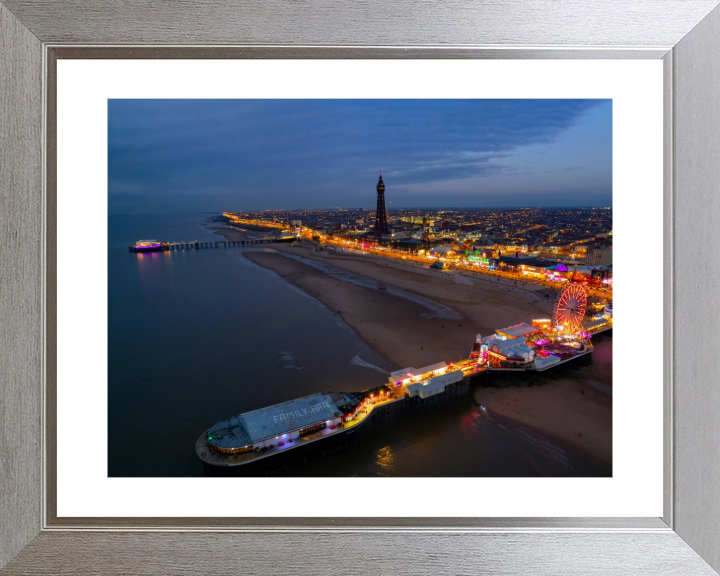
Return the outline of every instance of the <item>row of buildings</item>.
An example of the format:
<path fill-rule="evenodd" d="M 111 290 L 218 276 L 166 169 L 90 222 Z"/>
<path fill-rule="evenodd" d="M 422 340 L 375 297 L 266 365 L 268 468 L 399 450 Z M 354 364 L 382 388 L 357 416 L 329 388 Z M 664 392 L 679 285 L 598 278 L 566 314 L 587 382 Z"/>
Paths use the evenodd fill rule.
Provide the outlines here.
<path fill-rule="evenodd" d="M 429 250 L 429 256 L 448 265 L 473 266 L 483 270 L 518 273 L 528 277 L 555 281 L 568 280 L 594 285 L 612 285 L 612 271 L 611 248 L 608 261 L 610 265 L 591 264 L 587 261 L 580 264 L 576 263 L 565 263 L 537 255 L 517 254 L 513 256 L 503 256 L 498 251 L 482 250 L 461 250 L 441 245 Z"/>
<path fill-rule="evenodd" d="M 447 246 L 457 251 L 479 251 L 492 253 L 492 257 L 522 255 L 548 258 L 558 262 L 583 264 L 590 266 L 612 266 L 612 233 L 611 210 L 607 208 L 567 209 L 470 209 L 444 210 L 438 209 L 394 210 L 387 213 L 388 232 L 377 236 L 375 229 L 376 210 L 338 208 L 330 210 L 272 211 L 234 213 L 250 220 L 283 225 L 296 231 L 307 230 L 318 240 L 328 237 L 366 244 L 380 244 L 399 250 L 414 253 L 427 253 L 438 246 Z"/>

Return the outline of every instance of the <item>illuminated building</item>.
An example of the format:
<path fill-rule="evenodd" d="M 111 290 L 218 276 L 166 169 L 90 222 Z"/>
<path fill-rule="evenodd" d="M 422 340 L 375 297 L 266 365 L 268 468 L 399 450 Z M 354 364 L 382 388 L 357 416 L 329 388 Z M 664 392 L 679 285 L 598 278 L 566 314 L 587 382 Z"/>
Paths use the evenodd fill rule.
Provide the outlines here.
<path fill-rule="evenodd" d="M 215 451 L 226 454 L 234 454 L 257 451 L 286 443 L 291 443 L 301 436 L 330 426 L 334 427 L 340 424 L 345 413 L 351 411 L 358 403 L 352 394 L 316 394 L 243 414 L 221 421 L 209 429 L 207 437 L 208 445 Z"/>
<path fill-rule="evenodd" d="M 451 368 L 444 362 L 440 362 L 420 369 L 410 367 L 391 373 L 389 377 L 389 386 L 403 386 L 408 397 L 419 397 L 424 399 L 443 392 L 447 386 L 461 381 L 464 376 L 463 371 L 455 367 Z"/>
<path fill-rule="evenodd" d="M 150 252 L 163 251 L 168 250 L 167 242 L 161 242 L 157 240 L 138 240 L 135 245 L 129 248 L 131 252 Z"/>

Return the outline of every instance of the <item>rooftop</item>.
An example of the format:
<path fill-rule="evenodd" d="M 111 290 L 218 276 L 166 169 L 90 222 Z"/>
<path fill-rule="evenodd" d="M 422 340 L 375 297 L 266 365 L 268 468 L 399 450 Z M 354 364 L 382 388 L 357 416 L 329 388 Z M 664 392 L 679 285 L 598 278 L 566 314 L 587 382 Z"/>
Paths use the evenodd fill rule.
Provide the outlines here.
<path fill-rule="evenodd" d="M 405 368 L 391 373 L 390 377 L 393 381 L 397 378 L 403 379 L 408 376 L 421 376 L 425 374 L 447 368 L 447 364 L 444 362 L 440 362 L 419 369 L 412 367 Z"/>
<path fill-rule="evenodd" d="M 309 396 L 242 414 L 229 418 L 218 423 L 209 430 L 208 437 L 209 443 L 220 448 L 241 448 L 263 439 L 283 434 L 333 418 L 343 415 L 333 399 L 327 394 L 315 394 Z M 336 400 L 345 404 L 347 399 L 339 396 Z"/>
<path fill-rule="evenodd" d="M 515 337 L 522 336 L 533 333 L 539 331 L 536 327 L 523 322 L 523 323 L 505 328 L 495 330 L 498 333 L 510 337 Z"/>

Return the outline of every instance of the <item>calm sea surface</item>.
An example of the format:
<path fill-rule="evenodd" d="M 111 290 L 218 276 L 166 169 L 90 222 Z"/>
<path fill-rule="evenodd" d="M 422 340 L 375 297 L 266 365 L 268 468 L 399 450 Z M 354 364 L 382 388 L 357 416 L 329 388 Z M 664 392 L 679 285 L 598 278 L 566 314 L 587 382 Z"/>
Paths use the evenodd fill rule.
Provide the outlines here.
<path fill-rule="evenodd" d="M 133 254 L 126 248 L 139 239 L 152 238 L 167 241 L 217 240 L 223 239 L 202 227 L 209 215 L 169 216 L 109 217 L 109 476 L 202 476 L 204 469 L 193 448 L 201 432 L 226 417 L 317 392 L 330 391 L 358 391 L 384 383 L 386 371 L 395 370 L 324 306 L 274 274 L 245 260 L 239 247 Z M 310 458 L 307 465 L 290 468 L 290 475 L 315 476 L 606 476 L 602 470 L 536 433 L 473 405 L 471 393 L 431 414 L 396 419 L 363 438 L 351 449 L 323 458 Z"/>

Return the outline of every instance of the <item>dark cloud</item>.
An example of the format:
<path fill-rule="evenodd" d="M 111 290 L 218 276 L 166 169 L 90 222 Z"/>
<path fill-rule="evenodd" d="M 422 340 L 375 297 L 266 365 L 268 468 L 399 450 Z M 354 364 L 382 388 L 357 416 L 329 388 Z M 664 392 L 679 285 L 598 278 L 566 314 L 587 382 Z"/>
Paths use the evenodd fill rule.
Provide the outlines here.
<path fill-rule="evenodd" d="M 372 206 L 376 173 L 383 170 L 390 195 L 393 187 L 404 205 L 443 205 L 443 194 L 451 194 L 475 206 L 500 192 L 511 206 L 538 192 L 547 195 L 544 202 L 550 206 L 555 199 L 547 182 L 532 184 L 533 174 L 561 174 L 561 193 L 586 189 L 588 180 L 596 184 L 586 193 L 611 201 L 611 102 L 606 100 L 109 100 L 109 187 L 111 212 L 174 210 L 197 210 L 353 206 Z"/>

